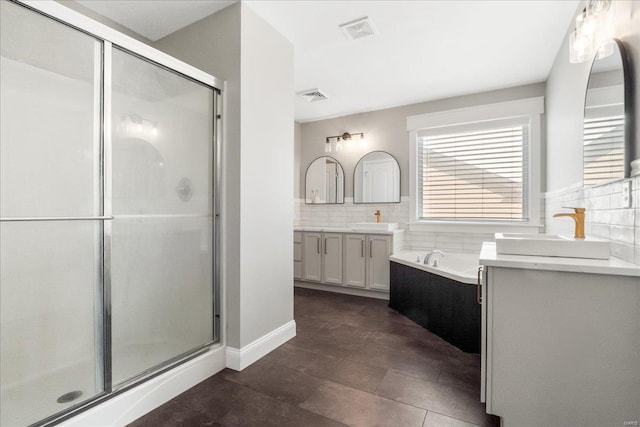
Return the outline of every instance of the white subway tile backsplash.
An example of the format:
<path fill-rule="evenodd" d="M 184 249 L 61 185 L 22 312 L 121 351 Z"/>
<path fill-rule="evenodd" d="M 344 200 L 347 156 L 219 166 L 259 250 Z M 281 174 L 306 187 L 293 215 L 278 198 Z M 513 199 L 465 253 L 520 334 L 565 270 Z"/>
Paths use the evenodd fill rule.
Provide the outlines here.
<path fill-rule="evenodd" d="M 590 198 L 584 200 L 584 207 L 588 210 L 610 209 L 611 198 L 611 195 L 600 195 L 602 196 L 597 196 Z"/>
<path fill-rule="evenodd" d="M 548 194 L 541 202 L 541 211 L 544 215 L 544 232 L 551 234 L 574 235 L 574 222 L 567 218 L 553 218 L 553 214 L 567 211 L 566 207 L 578 207 L 583 206 L 587 208 L 585 230 L 587 235 L 611 240 L 612 255 L 631 262 L 640 263 L 640 176 L 632 178 L 632 204 L 634 208 L 623 209 L 621 193 L 622 185 L 621 181 L 585 189 L 569 189 Z M 374 213 L 377 209 L 381 211 L 383 222 L 398 222 L 400 227 L 406 229 L 405 238 L 405 248 L 423 250 L 438 248 L 445 250 L 478 253 L 483 241 L 494 241 L 494 234 L 480 233 L 461 233 L 413 231 L 408 230 L 409 210 L 409 197 L 403 197 L 401 203 L 393 204 L 365 205 L 353 204 L 351 198 L 345 198 L 345 205 L 305 205 L 303 199 L 297 199 L 294 204 L 295 224 L 301 226 L 322 226 L 347 227 L 356 222 L 375 221 Z"/>
<path fill-rule="evenodd" d="M 635 262 L 635 251 L 637 247 L 631 244 L 627 244 L 613 241 L 611 241 L 611 254 L 612 256 L 626 260 L 630 262 Z"/>
<path fill-rule="evenodd" d="M 613 225 L 617 225 L 630 227 L 634 226 L 635 213 L 633 209 L 615 209 L 611 210 L 610 219 L 608 222 Z"/>
<path fill-rule="evenodd" d="M 611 225 L 610 228 L 610 239 L 613 241 L 629 244 L 633 245 L 635 241 L 635 232 L 633 227 L 627 227 Z"/>
<path fill-rule="evenodd" d="M 638 231 L 640 227 L 640 176 L 632 178 L 632 203 L 634 208 L 623 208 L 621 192 L 622 188 L 622 180 L 599 186 L 582 190 L 574 189 L 568 189 L 564 191 L 556 191 L 546 197 L 545 219 L 546 233 L 563 234 L 569 234 L 573 232 L 573 224 L 569 223 L 559 222 L 559 218 L 553 219 L 553 214 L 562 211 L 561 206 L 572 206 L 568 203 L 574 202 L 576 206 L 580 206 L 579 201 L 587 209 L 585 231 L 587 235 L 611 240 L 612 255 L 631 262 L 640 263 L 640 235 Z"/>

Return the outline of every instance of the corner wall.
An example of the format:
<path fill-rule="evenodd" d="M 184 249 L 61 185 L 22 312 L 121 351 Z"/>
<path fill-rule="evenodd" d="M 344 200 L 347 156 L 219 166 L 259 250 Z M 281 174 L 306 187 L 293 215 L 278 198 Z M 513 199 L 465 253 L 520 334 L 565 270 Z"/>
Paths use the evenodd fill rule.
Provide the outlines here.
<path fill-rule="evenodd" d="M 562 45 L 558 52 L 547 82 L 546 99 L 547 134 L 547 184 L 545 224 L 547 233 L 573 235 L 573 227 L 571 222 L 553 218 L 553 214 L 564 210 L 562 206 L 583 206 L 587 209 L 585 231 L 587 235 L 611 240 L 612 255 L 631 262 L 640 263 L 640 177 L 632 178 L 632 208 L 622 208 L 622 180 L 590 188 L 582 188 L 583 144 L 583 116 L 585 95 L 591 62 L 576 64 L 569 63 L 569 37 L 573 29 L 573 20 Z M 614 1 L 616 23 L 612 36 L 621 40 L 629 58 L 635 93 L 635 140 L 636 154 L 640 153 L 640 102 L 638 98 L 640 82 L 640 1 Z M 584 5 L 583 1 L 576 12 L 582 11 Z"/>

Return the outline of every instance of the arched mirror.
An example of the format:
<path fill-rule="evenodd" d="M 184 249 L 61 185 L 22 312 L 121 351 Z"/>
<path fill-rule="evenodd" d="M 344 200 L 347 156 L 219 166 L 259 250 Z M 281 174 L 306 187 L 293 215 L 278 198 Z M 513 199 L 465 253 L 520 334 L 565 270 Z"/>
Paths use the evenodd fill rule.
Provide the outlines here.
<path fill-rule="evenodd" d="M 630 162 L 633 158 L 632 123 L 633 118 L 629 69 L 624 48 L 620 41 L 613 39 L 603 44 L 597 52 L 592 64 L 585 96 L 583 154 L 583 181 L 585 186 L 593 186 L 617 179 L 629 177 L 630 169 Z"/>
<path fill-rule="evenodd" d="M 354 203 L 400 203 L 400 170 L 398 162 L 393 156 L 386 152 L 380 151 L 375 151 L 367 154 L 360 159 L 356 166 L 354 173 Z"/>
<path fill-rule="evenodd" d="M 344 204 L 344 172 L 342 167 L 338 161 L 331 157 L 325 156 L 317 159 L 312 162 L 307 169 L 305 179 L 305 204 Z"/>

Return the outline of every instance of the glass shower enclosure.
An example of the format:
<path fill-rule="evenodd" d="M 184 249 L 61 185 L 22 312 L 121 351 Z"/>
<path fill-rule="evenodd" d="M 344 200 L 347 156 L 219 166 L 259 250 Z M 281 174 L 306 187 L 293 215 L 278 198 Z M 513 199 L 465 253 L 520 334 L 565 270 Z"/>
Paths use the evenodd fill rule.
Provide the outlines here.
<path fill-rule="evenodd" d="M 212 84 L 186 75 L 15 2 L 0 1 L 0 426 L 43 425 L 109 396 L 199 352 L 219 341 L 215 261 L 216 251 L 216 120 L 219 92 Z"/>

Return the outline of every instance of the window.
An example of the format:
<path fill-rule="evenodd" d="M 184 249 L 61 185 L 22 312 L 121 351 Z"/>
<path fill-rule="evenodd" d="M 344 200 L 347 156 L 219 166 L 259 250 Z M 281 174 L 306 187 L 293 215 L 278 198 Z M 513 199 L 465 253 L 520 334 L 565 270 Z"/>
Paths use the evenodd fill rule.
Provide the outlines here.
<path fill-rule="evenodd" d="M 537 225 L 539 221 L 539 203 L 540 179 L 539 158 L 540 114 L 542 110 L 542 98 L 531 99 L 411 117 L 407 119 L 412 141 L 412 196 L 414 221 L 420 222 L 483 223 L 510 223 L 516 225 Z"/>
<path fill-rule="evenodd" d="M 503 122 L 494 121 L 462 127 L 419 130 L 417 134 L 418 186 L 420 190 L 418 194 L 419 218 L 441 220 L 513 220 L 518 221 L 527 220 L 527 182 L 529 126 L 527 117 L 526 123 L 522 120 Z"/>

